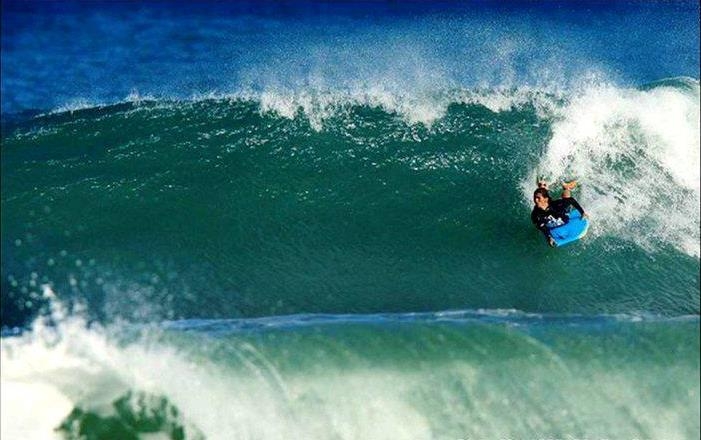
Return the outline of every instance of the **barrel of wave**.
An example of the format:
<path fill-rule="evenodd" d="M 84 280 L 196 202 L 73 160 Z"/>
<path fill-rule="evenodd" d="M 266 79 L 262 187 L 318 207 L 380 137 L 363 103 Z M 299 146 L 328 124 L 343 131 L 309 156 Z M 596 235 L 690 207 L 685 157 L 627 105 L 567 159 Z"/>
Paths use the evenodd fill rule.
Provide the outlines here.
<path fill-rule="evenodd" d="M 590 233 L 593 237 L 612 236 L 634 243 L 647 251 L 654 251 L 670 246 L 690 256 L 699 258 L 699 147 L 700 143 L 699 118 L 699 81 L 687 78 L 674 78 L 634 89 L 603 85 L 591 86 L 570 97 L 568 102 L 555 116 L 552 138 L 545 148 L 536 167 L 521 183 L 526 198 L 530 199 L 537 174 L 544 174 L 555 180 L 578 179 L 582 186 L 575 197 L 586 206 L 595 226 Z"/>

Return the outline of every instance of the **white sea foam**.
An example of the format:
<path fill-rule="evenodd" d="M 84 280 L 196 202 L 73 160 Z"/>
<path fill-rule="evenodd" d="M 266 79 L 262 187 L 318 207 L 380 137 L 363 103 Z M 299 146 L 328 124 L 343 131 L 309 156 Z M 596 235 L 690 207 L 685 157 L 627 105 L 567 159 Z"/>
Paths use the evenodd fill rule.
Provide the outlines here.
<path fill-rule="evenodd" d="M 523 87 L 516 89 L 506 88 L 484 89 L 451 89 L 428 93 L 402 93 L 379 85 L 364 89 L 341 91 L 319 90 L 294 91 L 287 89 L 269 89 L 257 95 L 245 94 L 246 98 L 259 101 L 262 112 L 273 112 L 280 116 L 290 119 L 301 116 L 308 118 L 313 129 L 318 131 L 323 130 L 325 121 L 342 112 L 350 106 L 365 106 L 381 109 L 388 113 L 397 115 L 408 124 L 422 124 L 429 127 L 437 120 L 445 116 L 451 104 L 481 105 L 496 113 L 522 107 L 526 105 L 532 105 L 541 117 L 551 115 L 559 97 L 559 92 L 552 93 L 528 87 Z"/>
<path fill-rule="evenodd" d="M 54 431 L 71 411 L 76 402 L 88 398 L 96 398 L 95 390 L 100 390 L 99 382 L 104 382 L 100 364 L 94 361 L 104 355 L 107 347 L 103 339 L 98 334 L 88 331 L 83 320 L 76 318 L 68 319 L 60 303 L 54 300 L 53 292 L 45 285 L 44 294 L 51 301 L 52 311 L 50 316 L 38 319 L 34 324 L 32 330 L 18 337 L 0 339 L 2 366 L 0 379 L 2 390 L 2 438 L 17 439 L 44 439 L 59 438 L 58 434 Z M 103 396 L 110 393 L 101 390 Z"/>
<path fill-rule="evenodd" d="M 369 371 L 346 374 L 340 383 L 337 371 L 326 378 L 301 375 L 298 379 L 286 382 L 254 347 L 243 343 L 239 348 L 246 371 L 237 373 L 208 362 L 198 362 L 164 345 L 136 344 L 121 348 L 111 344 L 101 331 L 65 321 L 61 328 L 65 334 L 59 343 L 48 343 L 36 334 L 2 339 L 3 438 L 42 439 L 60 438 L 55 430 L 75 406 L 101 414 L 110 415 L 110 403 L 129 389 L 133 389 L 164 396 L 181 411 L 186 420 L 186 438 L 198 438 L 192 434 L 200 431 L 209 439 L 254 438 L 321 438 L 332 432 L 337 438 L 406 439 L 430 436 L 427 420 L 397 395 L 403 384 L 412 383 L 401 375 Z M 317 395 L 327 403 L 329 414 L 316 414 L 319 402 L 311 402 L 310 407 L 301 404 L 296 414 L 290 411 L 290 400 L 304 401 L 305 396 Z"/>
<path fill-rule="evenodd" d="M 662 85 L 645 90 L 625 89 L 604 85 L 589 88 L 575 97 L 559 112 L 553 125 L 553 136 L 543 151 L 541 163 L 522 182 L 523 191 L 529 202 L 537 174 L 544 174 L 554 181 L 578 178 L 582 186 L 577 196 L 592 216 L 591 236 L 616 236 L 633 242 L 647 250 L 653 250 L 662 245 L 670 245 L 692 256 L 699 257 L 699 85 L 698 81 L 683 79 L 676 85 Z"/>
<path fill-rule="evenodd" d="M 381 109 L 388 113 L 396 115 L 408 124 L 422 124 L 428 127 L 446 114 L 451 104 L 481 105 L 496 113 L 531 105 L 543 117 L 550 116 L 564 92 L 558 89 L 523 86 L 516 88 L 502 86 L 478 88 L 442 88 L 408 91 L 396 86 L 381 84 L 370 85 L 358 84 L 348 88 L 324 88 L 306 87 L 300 88 L 268 87 L 261 91 L 254 91 L 246 89 L 230 93 L 219 92 L 197 93 L 187 97 L 160 97 L 151 94 L 143 95 L 134 89 L 124 99 L 108 102 L 99 102 L 82 99 L 76 99 L 55 108 L 46 114 L 56 114 L 128 103 L 136 104 L 149 103 L 151 110 L 184 103 L 231 100 L 249 101 L 258 103 L 263 114 L 269 112 L 288 119 L 303 117 L 309 121 L 312 128 L 317 131 L 323 130 L 328 119 L 341 114 L 354 105 Z"/>
<path fill-rule="evenodd" d="M 434 438 L 459 433 L 480 438 L 498 438 L 514 432 L 582 432 L 591 436 L 628 436 L 632 433 L 646 433 L 656 438 L 683 438 L 696 409 L 687 404 L 698 400 L 698 385 L 689 385 L 689 396 L 665 405 L 662 422 L 656 399 L 644 398 L 648 390 L 640 391 L 639 381 L 649 379 L 650 371 L 630 367 L 622 372 L 569 363 L 550 348 L 526 334 L 510 332 L 503 334 L 531 355 L 502 357 L 470 344 L 480 362 L 468 355 L 436 359 L 428 366 L 428 358 L 411 365 L 378 362 L 369 353 L 320 333 L 304 333 L 316 343 L 291 346 L 251 342 L 250 338 L 212 338 L 199 334 L 172 334 L 164 339 L 156 328 L 129 342 L 118 343 L 108 334 L 121 328 L 109 330 L 87 326 L 82 319 L 65 315 L 49 288 L 44 291 L 54 305 L 51 317 L 39 319 L 30 333 L 0 340 L 2 352 L 3 438 L 51 439 L 56 436 L 55 429 L 75 406 L 108 417 L 111 403 L 130 389 L 165 398 L 181 413 L 187 438 L 199 438 L 199 432 L 209 439 L 255 438 L 282 439 L 286 438 L 395 439 Z M 294 348 L 308 350 L 306 370 L 283 367 Z M 427 345 L 447 343 L 437 332 L 437 338 L 416 342 Z M 689 376 L 693 366 L 681 366 L 674 374 Z M 589 386 L 593 379 L 610 385 L 601 389 Z M 573 375 L 569 368 L 579 368 L 584 375 Z M 518 370 L 520 381 L 509 378 Z M 385 335 L 378 334 L 375 341 L 380 343 Z"/>
<path fill-rule="evenodd" d="M 31 331 L 19 337 L 0 338 L 2 358 L 2 438 L 43 439 L 60 438 L 56 430 L 75 406 L 101 414 L 111 415 L 110 403 L 130 389 L 166 396 L 184 415 L 186 438 L 198 438 L 192 433 L 201 432 L 209 439 L 254 438 L 320 438 L 333 431 L 341 438 L 405 439 L 430 436 L 426 420 L 396 395 L 403 381 L 401 376 L 371 372 L 346 375 L 343 386 L 338 386 L 338 371 L 325 379 L 303 375 L 293 381 L 286 381 L 258 349 L 247 343 L 236 344 L 235 351 L 245 370 L 231 371 L 215 362 L 196 360 L 168 345 L 141 340 L 125 346 L 113 342 L 100 327 L 88 327 L 82 318 L 67 315 L 47 285 L 43 290 L 53 305 L 51 315 L 37 320 Z M 314 414 L 318 406 L 314 401 L 306 414 L 290 413 L 290 400 L 305 398 L 301 394 L 317 394 L 330 400 L 329 414 Z"/>
<path fill-rule="evenodd" d="M 64 113 L 70 113 L 82 110 L 94 108 L 102 106 L 106 104 L 93 100 L 81 98 L 76 98 L 71 100 L 70 100 L 61 105 L 54 108 L 48 112 L 40 114 L 40 116 L 44 115 L 48 115 Z"/>

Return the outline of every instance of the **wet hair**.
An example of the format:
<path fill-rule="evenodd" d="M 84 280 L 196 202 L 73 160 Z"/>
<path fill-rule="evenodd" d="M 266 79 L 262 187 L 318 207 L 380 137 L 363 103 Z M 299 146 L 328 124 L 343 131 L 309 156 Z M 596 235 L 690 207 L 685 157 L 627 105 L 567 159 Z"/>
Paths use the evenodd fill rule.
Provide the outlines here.
<path fill-rule="evenodd" d="M 535 200 L 535 196 L 539 194 L 543 197 L 548 198 L 546 199 L 550 200 L 550 196 L 548 190 L 544 188 L 538 188 L 534 191 L 533 196 L 533 197 Z"/>

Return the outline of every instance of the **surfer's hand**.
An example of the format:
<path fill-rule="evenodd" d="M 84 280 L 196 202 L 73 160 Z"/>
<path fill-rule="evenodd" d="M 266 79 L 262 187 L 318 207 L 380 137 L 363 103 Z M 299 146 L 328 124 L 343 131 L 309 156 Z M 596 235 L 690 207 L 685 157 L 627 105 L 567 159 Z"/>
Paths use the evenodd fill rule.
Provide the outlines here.
<path fill-rule="evenodd" d="M 583 213 L 581 216 L 582 219 L 588 219 L 589 217 L 588 213 Z"/>
<path fill-rule="evenodd" d="M 551 237 L 549 237 L 548 240 L 550 246 L 553 247 L 555 246 L 555 242 L 553 238 Z"/>

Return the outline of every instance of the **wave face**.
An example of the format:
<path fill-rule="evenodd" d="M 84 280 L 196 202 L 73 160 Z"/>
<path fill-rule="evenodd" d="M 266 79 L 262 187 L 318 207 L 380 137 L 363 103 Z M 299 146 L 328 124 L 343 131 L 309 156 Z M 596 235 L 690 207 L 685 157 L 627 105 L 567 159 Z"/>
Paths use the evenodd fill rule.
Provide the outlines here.
<path fill-rule="evenodd" d="M 698 2 L 400 3 L 198 2 L 192 6 L 150 1 L 129 9 L 111 2 L 8 2 L 2 2 L 1 290 L 2 438 L 236 439 L 241 438 L 437 439 L 480 438 L 695 438 L 699 436 L 700 115 Z M 536 176 L 556 181 L 577 178 L 575 196 L 592 218 L 588 235 L 576 244 L 551 250 L 529 219 Z"/>
<path fill-rule="evenodd" d="M 39 117 L 20 127 L 3 142 L 3 284 L 18 309 L 40 300 L 38 285 L 51 281 L 62 296 L 81 298 L 98 319 L 223 318 L 314 312 L 363 313 L 438 310 L 449 308 L 515 308 L 526 312 L 571 313 L 625 313 L 639 311 L 670 315 L 698 312 L 699 168 L 688 159 L 699 157 L 699 85 L 688 81 L 642 90 L 599 88 L 568 98 L 513 92 L 511 96 L 462 92 L 430 126 L 405 122 L 412 116 L 340 97 L 320 114 L 283 116 L 269 109 L 289 104 L 285 96 L 273 104 L 239 99 L 133 103 Z M 557 179 L 575 176 L 582 182 L 576 196 L 594 218 L 591 234 L 579 245 L 552 252 L 529 222 L 530 194 L 538 171 Z"/>

